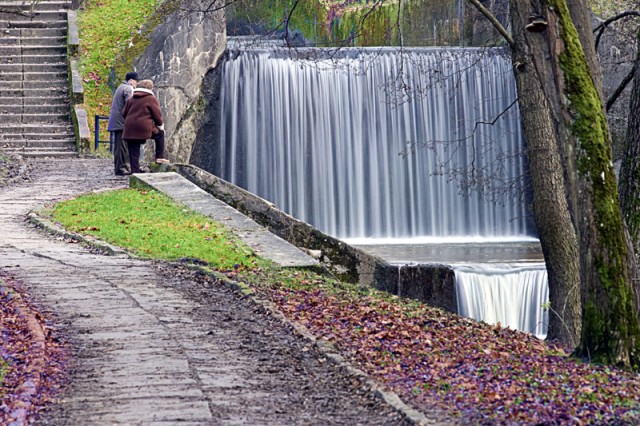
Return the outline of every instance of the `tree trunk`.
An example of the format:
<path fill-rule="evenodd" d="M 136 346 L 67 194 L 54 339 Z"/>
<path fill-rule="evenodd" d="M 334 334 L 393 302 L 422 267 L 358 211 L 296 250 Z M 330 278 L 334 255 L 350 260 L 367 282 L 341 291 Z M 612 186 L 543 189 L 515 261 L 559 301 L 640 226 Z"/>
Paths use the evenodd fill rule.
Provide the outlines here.
<path fill-rule="evenodd" d="M 640 257 L 640 143 L 640 66 L 637 66 L 634 74 L 633 83 L 630 100 L 627 130 L 625 141 L 625 153 L 622 163 L 620 173 L 620 200 L 623 213 L 634 249 L 636 257 Z M 636 63 L 640 65 L 640 31 L 638 34 Z"/>
<path fill-rule="evenodd" d="M 569 209 L 573 216 L 573 226 L 578 239 L 579 260 L 583 315 L 580 343 L 575 353 L 593 361 L 629 367 L 640 362 L 640 326 L 631 279 L 633 269 L 618 199 L 607 124 L 597 79 L 591 75 L 590 68 L 565 0 L 542 0 L 538 11 L 549 25 L 526 29 L 527 16 L 531 11 L 531 0 L 511 0 L 514 38 L 520 41 L 514 44 L 514 58 L 526 68 L 531 64 L 531 75 L 537 79 L 544 99 L 553 125 L 555 143 L 564 161 L 565 186 Z M 536 132 L 528 126 L 549 125 L 538 121 L 523 121 L 526 137 Z M 556 236 L 540 232 L 543 247 L 557 243 Z M 523 91 L 520 95 L 520 104 L 523 110 L 535 101 L 526 98 L 534 93 Z M 544 205 L 540 207 L 549 210 L 565 207 Z M 534 191 L 534 204 L 545 203 L 544 199 L 538 200 Z M 581 2 L 576 2 L 573 8 L 584 7 Z M 580 16 L 580 11 L 573 10 L 574 16 Z M 544 258 L 549 265 L 555 260 Z M 544 242 L 549 237 L 553 242 Z"/>
<path fill-rule="evenodd" d="M 570 15 L 575 27 L 586 57 L 592 80 L 604 106 L 604 99 L 602 81 L 602 69 L 600 65 L 599 60 L 595 46 L 595 41 L 593 35 L 593 29 L 591 17 L 591 11 L 588 3 L 584 0 L 567 0 L 567 6 L 570 12 Z"/>
<path fill-rule="evenodd" d="M 552 82 L 553 71 L 544 59 L 550 53 L 545 51 L 547 46 L 536 41 L 540 34 L 515 30 L 514 34 L 513 61 L 519 96 L 519 104 L 533 189 L 534 207 L 534 217 L 539 234 L 547 269 L 550 297 L 550 308 L 548 338 L 575 347 L 579 340 L 581 325 L 580 282 L 578 258 L 578 242 L 568 205 L 562 157 L 551 112 L 550 100 L 557 104 L 557 98 L 546 96 L 542 81 Z M 528 0 L 514 0 L 511 5 L 512 25 L 513 29 L 522 29 L 528 22 L 528 16 L 531 12 Z M 552 93 L 558 89 L 551 88 Z"/>
<path fill-rule="evenodd" d="M 622 212 L 627 226 L 633 259 L 636 263 L 636 268 L 632 277 L 637 311 L 640 312 L 640 274 L 637 268 L 637 264 L 640 258 L 640 113 L 640 57 L 640 30 L 637 35 L 637 49 L 636 63 L 630 100 L 627 127 L 627 132 L 625 140 L 625 151 L 620 172 L 620 200 Z"/>

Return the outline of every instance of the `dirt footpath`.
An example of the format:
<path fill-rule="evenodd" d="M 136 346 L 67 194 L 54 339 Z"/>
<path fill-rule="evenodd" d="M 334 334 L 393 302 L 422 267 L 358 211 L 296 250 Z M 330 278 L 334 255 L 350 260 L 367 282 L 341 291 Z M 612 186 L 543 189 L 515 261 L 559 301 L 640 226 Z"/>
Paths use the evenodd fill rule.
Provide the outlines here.
<path fill-rule="evenodd" d="M 124 255 L 106 256 L 93 253 L 80 245 L 44 235 L 25 222 L 25 215 L 36 206 L 92 190 L 128 186 L 128 179 L 111 176 L 112 166 L 109 160 L 77 159 L 32 162 L 32 182 L 0 188 L 0 268 L 21 281 L 72 344 L 70 381 L 58 403 L 45 411 L 37 423 L 47 425 L 239 425 L 393 425 L 409 423 L 403 415 L 374 396 L 360 380 L 338 367 L 288 326 L 251 300 L 209 278 L 182 268 L 133 259 Z"/>

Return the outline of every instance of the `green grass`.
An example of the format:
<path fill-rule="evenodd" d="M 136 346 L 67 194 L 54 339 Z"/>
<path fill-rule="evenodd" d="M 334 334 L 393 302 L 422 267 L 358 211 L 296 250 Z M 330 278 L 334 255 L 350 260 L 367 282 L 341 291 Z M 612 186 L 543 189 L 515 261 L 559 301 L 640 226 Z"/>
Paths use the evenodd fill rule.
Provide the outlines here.
<path fill-rule="evenodd" d="M 116 245 L 145 258 L 173 261 L 185 259 L 207 264 L 210 268 L 221 271 L 233 271 L 235 279 L 241 280 L 256 289 L 281 288 L 297 291 L 321 290 L 340 298 L 349 300 L 375 295 L 378 299 L 386 301 L 398 300 L 397 296 L 355 284 L 342 282 L 312 270 L 276 267 L 273 263 L 258 257 L 224 226 L 175 203 L 161 192 L 133 189 L 125 189 L 83 195 L 77 198 L 58 203 L 46 213 L 68 230 L 84 235 L 90 235 L 108 243 Z M 416 301 L 404 301 L 408 305 L 421 305 Z"/>
<path fill-rule="evenodd" d="M 154 11 L 157 4 L 156 0 L 87 0 L 78 16 L 80 43 L 80 52 L 79 71 L 83 78 L 85 105 L 89 117 L 94 117 L 95 114 L 108 115 L 110 108 L 112 96 L 111 88 L 107 84 L 111 70 L 123 49 L 131 43 L 133 35 Z M 94 130 L 93 120 L 89 120 L 90 130 Z M 122 80 L 125 76 L 117 76 L 118 81 Z M 104 130 L 101 125 L 101 132 L 106 133 L 106 124 Z"/>
<path fill-rule="evenodd" d="M 5 360 L 0 358 L 0 391 L 3 387 L 6 374 L 8 373 L 9 365 Z M 1 396 L 2 392 L 0 392 Z"/>
<path fill-rule="evenodd" d="M 208 264 L 214 269 L 227 270 L 254 268 L 267 263 L 258 260 L 251 249 L 245 245 L 221 225 L 202 215 L 197 214 L 186 208 L 176 204 L 163 194 L 153 191 L 144 191 L 132 189 L 127 189 L 91 194 L 57 204 L 51 212 L 53 219 L 74 232 L 92 236 L 127 249 L 142 257 L 173 261 L 186 259 Z"/>

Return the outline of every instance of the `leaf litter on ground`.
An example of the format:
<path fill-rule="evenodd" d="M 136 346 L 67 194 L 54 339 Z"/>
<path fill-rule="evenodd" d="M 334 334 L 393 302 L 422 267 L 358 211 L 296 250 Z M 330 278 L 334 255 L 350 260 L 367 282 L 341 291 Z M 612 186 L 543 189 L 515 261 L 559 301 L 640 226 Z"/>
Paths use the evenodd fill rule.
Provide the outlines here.
<path fill-rule="evenodd" d="M 427 409 L 437 407 L 470 424 L 546 424 L 551 425 L 622 424 L 640 424 L 640 375 L 608 366 L 595 365 L 571 357 L 567 348 L 545 342 L 530 334 L 479 322 L 412 300 L 404 299 L 368 289 L 349 291 L 333 288 L 322 279 L 305 279 L 301 274 L 295 286 L 282 281 L 272 286 L 260 286 L 258 291 L 262 293 L 292 320 L 302 323 L 315 335 L 330 342 L 364 371 L 396 392 L 409 404 Z"/>
<path fill-rule="evenodd" d="M 0 334 L 2 338 L 0 346 L 0 425 L 15 425 L 32 424 L 38 417 L 39 411 L 54 398 L 61 386 L 65 383 L 68 358 L 66 343 L 40 308 L 35 305 L 21 288 L 21 284 L 6 272 L 0 271 Z"/>

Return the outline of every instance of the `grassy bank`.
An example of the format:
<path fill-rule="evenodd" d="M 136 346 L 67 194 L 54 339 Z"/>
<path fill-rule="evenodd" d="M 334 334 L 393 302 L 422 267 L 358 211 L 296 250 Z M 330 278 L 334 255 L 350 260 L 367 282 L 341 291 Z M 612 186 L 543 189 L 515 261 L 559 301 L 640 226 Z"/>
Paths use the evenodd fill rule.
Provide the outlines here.
<path fill-rule="evenodd" d="M 408 403 L 424 410 L 438 407 L 467 423 L 498 424 L 636 424 L 640 419 L 640 379 L 638 375 L 610 367 L 593 365 L 570 357 L 561 348 L 546 344 L 531 335 L 466 319 L 412 300 L 403 299 L 370 289 L 335 281 L 329 277 L 302 270 L 280 269 L 257 257 L 220 225 L 193 213 L 153 191 L 122 190 L 86 196 L 59 204 L 51 212 L 53 219 L 74 231 L 95 236 L 123 247 L 145 257 L 184 262 L 189 261 L 224 274 L 230 279 L 243 282 L 258 294 L 274 303 L 290 318 L 303 324 L 317 336 L 330 342 L 349 359 L 370 375 L 394 390 Z"/>
<path fill-rule="evenodd" d="M 133 36 L 145 21 L 154 11 L 159 1 L 153 0 L 89 0 L 83 3 L 83 8 L 79 11 L 78 16 L 80 43 L 80 53 L 79 70 L 83 80 L 85 104 L 89 118 L 97 114 L 105 116 L 109 115 L 112 97 L 112 88 L 108 86 L 109 75 L 118 57 L 127 45 L 132 43 Z M 93 120 L 89 120 L 90 129 L 93 133 Z M 115 76 L 119 83 L 125 76 Z M 106 134 L 106 123 L 102 131 Z M 107 136 L 101 138 L 108 140 Z"/>

